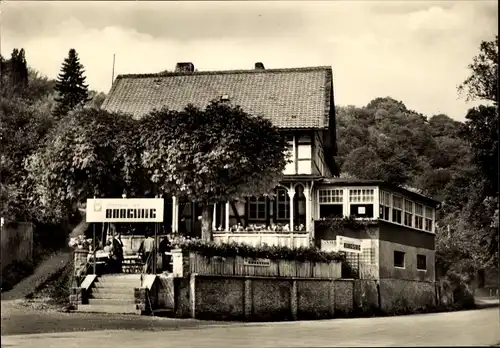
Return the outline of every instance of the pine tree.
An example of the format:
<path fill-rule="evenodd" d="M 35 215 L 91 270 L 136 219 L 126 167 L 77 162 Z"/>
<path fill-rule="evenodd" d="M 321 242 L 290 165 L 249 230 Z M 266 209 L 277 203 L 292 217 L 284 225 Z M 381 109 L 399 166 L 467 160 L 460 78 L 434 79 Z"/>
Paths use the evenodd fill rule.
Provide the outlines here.
<path fill-rule="evenodd" d="M 59 94 L 55 99 L 56 105 L 53 111 L 54 116 L 62 116 L 79 106 L 83 106 L 92 99 L 88 96 L 88 86 L 85 82 L 86 77 L 83 75 L 85 71 L 83 66 L 80 62 L 75 49 L 70 49 L 68 56 L 64 61 L 54 89 Z"/>

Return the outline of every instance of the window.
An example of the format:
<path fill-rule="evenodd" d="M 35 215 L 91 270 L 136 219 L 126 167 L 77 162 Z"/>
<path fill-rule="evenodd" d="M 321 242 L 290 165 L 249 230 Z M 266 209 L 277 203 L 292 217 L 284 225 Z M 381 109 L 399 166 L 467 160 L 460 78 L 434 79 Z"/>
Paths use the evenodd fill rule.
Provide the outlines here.
<path fill-rule="evenodd" d="M 280 220 L 289 219 L 290 217 L 290 203 L 288 193 L 285 189 L 278 189 L 277 192 L 276 202 L 277 206 L 277 219 L 282 219 Z"/>
<path fill-rule="evenodd" d="M 342 217 L 344 216 L 343 211 L 343 205 L 339 204 L 321 204 L 319 208 L 320 208 L 320 218 L 335 217 Z"/>
<path fill-rule="evenodd" d="M 342 203 L 343 201 L 343 190 L 341 189 L 320 189 L 319 192 L 319 203 L 322 204 L 329 204 Z"/>
<path fill-rule="evenodd" d="M 293 146 L 293 137 L 286 136 L 285 139 L 287 145 L 286 156 L 288 162 L 285 168 L 284 174 L 289 174 L 287 175 L 296 174 L 295 165 L 295 157 L 293 151 L 294 147 Z"/>
<path fill-rule="evenodd" d="M 393 195 L 393 202 L 392 217 L 392 221 L 396 223 L 401 224 L 402 222 L 402 215 L 403 201 L 402 197 L 397 196 Z"/>
<path fill-rule="evenodd" d="M 257 198 L 253 197 L 252 196 L 249 200 L 248 205 L 249 213 L 248 211 L 249 216 L 248 216 L 250 220 L 265 220 L 267 216 L 267 209 L 266 198 L 264 197 Z"/>
<path fill-rule="evenodd" d="M 352 189 L 350 190 L 349 191 L 349 202 L 354 203 L 373 203 L 374 199 L 374 189 Z"/>
<path fill-rule="evenodd" d="M 349 194 L 350 210 L 349 214 L 355 216 L 368 218 L 372 218 L 374 216 L 373 211 L 374 193 L 374 189 L 350 189 Z"/>
<path fill-rule="evenodd" d="M 427 207 L 425 207 L 425 230 L 431 232 L 432 232 L 433 218 L 433 212 L 431 208 Z"/>
<path fill-rule="evenodd" d="M 389 221 L 390 217 L 390 194 L 386 192 L 382 191 L 380 191 L 379 200 L 380 198 L 380 218 L 384 220 Z"/>
<path fill-rule="evenodd" d="M 311 166 L 312 148 L 310 144 L 300 144 L 300 142 L 297 146 L 297 170 L 298 170 L 297 174 L 311 174 Z"/>
<path fill-rule="evenodd" d="M 403 252 L 398 251 L 394 251 L 394 267 L 403 268 L 405 268 L 405 253 Z"/>
<path fill-rule="evenodd" d="M 339 217 L 343 216 L 343 189 L 319 189 L 320 218 L 334 216 Z"/>
<path fill-rule="evenodd" d="M 425 255 L 421 255 L 417 254 L 417 270 L 427 270 L 426 263 L 426 257 Z"/>
<path fill-rule="evenodd" d="M 415 203 L 415 228 L 423 230 L 423 206 L 420 204 Z"/>
<path fill-rule="evenodd" d="M 413 213 L 413 202 L 405 199 L 404 202 L 404 211 L 405 209 L 404 216 L 404 225 L 407 226 L 412 227 Z"/>
<path fill-rule="evenodd" d="M 350 204 L 350 215 L 358 217 L 371 218 L 374 216 L 373 212 L 374 214 L 373 204 Z"/>

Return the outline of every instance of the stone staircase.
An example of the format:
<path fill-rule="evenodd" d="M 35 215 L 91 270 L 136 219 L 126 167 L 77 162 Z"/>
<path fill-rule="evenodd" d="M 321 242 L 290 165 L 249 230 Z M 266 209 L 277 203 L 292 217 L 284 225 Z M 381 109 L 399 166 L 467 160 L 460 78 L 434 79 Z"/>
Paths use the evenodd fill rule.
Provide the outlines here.
<path fill-rule="evenodd" d="M 103 275 L 98 277 L 90 289 L 88 304 L 79 304 L 77 311 L 80 312 L 117 313 L 141 314 L 141 310 L 136 309 L 134 289 L 141 286 L 141 274 L 116 274 L 114 275 Z"/>

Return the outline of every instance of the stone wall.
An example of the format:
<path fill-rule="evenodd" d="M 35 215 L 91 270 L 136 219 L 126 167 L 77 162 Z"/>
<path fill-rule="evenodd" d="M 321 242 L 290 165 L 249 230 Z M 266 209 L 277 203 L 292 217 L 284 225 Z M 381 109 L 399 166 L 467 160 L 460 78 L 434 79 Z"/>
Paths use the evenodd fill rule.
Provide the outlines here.
<path fill-rule="evenodd" d="M 378 281 L 374 280 L 357 280 L 354 282 L 353 297 L 353 304 L 354 312 L 361 315 L 366 314 L 374 314 L 378 312 L 380 308 L 379 287 Z"/>
<path fill-rule="evenodd" d="M 314 319 L 370 315 L 376 314 L 380 312 L 391 313 L 432 307 L 436 305 L 436 288 L 435 283 L 394 279 L 371 280 L 325 279 L 316 279 L 246 276 L 213 276 L 192 274 L 188 277 L 172 279 L 174 304 L 174 316 L 184 318 L 261 321 L 266 320 L 291 320 Z M 158 305 L 162 304 L 162 292 L 160 288 Z M 165 284 L 161 280 L 158 285 Z"/>
<path fill-rule="evenodd" d="M 428 282 L 394 279 L 382 279 L 379 281 L 380 303 L 380 309 L 385 312 L 390 313 L 396 313 L 399 311 L 415 310 L 421 308 L 436 306 L 436 291 L 434 282 Z"/>
<path fill-rule="evenodd" d="M 240 320 L 262 321 L 330 318 L 335 317 L 337 313 L 343 316 L 353 311 L 353 280 L 279 278 L 248 276 L 208 276 L 192 274 L 188 283 L 186 277 L 175 282 L 176 286 L 175 294 L 176 302 L 175 314 L 179 317 L 191 317 L 203 319 Z"/>

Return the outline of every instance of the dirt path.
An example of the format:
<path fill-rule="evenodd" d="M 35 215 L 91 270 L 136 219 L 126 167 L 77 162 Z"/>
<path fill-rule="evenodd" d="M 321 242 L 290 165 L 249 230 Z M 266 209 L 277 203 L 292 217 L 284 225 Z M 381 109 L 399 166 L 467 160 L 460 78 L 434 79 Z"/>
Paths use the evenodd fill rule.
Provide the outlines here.
<path fill-rule="evenodd" d="M 1 294 L 1 301 L 8 300 L 12 300 L 21 299 L 32 293 L 50 277 L 50 276 L 59 271 L 68 263 L 71 257 L 71 252 L 59 252 L 52 255 L 41 263 L 35 270 L 33 274 L 24 279 L 13 287 L 14 288 L 7 292 Z"/>
<path fill-rule="evenodd" d="M 50 256 L 38 265 L 33 274 L 24 279 L 13 287 L 10 291 L 1 294 L 1 301 L 22 299 L 33 292 L 41 285 L 49 279 L 49 277 L 64 268 L 70 260 L 72 256 L 71 250 L 62 250 Z M 83 234 L 88 225 L 84 219 L 73 229 L 69 236 L 70 238 L 75 237 L 80 234 Z"/>

